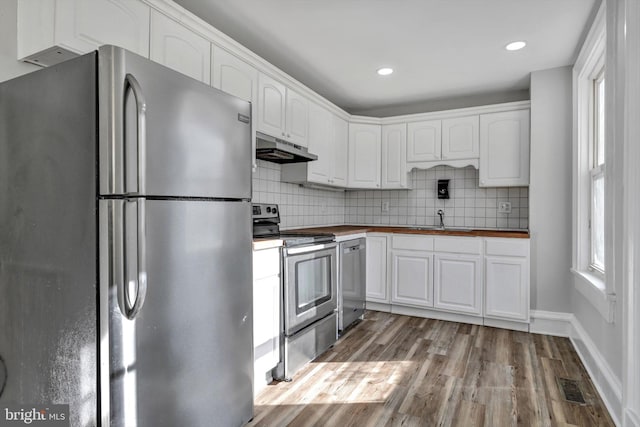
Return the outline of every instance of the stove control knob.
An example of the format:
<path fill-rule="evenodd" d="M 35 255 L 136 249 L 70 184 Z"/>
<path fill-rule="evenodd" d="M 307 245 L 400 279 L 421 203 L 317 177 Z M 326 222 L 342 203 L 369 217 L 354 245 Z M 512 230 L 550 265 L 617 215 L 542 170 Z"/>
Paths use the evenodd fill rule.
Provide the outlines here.
<path fill-rule="evenodd" d="M 277 213 L 277 208 L 275 207 L 272 208 L 272 213 L 275 214 Z"/>
<path fill-rule="evenodd" d="M 267 213 L 271 213 L 271 207 L 267 207 L 266 210 Z"/>

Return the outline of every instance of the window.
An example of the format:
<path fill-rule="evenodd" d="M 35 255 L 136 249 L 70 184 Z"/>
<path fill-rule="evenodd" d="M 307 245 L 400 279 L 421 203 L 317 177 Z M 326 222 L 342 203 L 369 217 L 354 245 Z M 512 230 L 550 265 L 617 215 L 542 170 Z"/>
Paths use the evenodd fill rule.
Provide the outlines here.
<path fill-rule="evenodd" d="M 606 41 L 605 14 L 606 2 L 602 2 L 593 24 L 581 49 L 573 69 L 574 76 L 573 190 L 573 255 L 571 271 L 575 274 L 575 287 L 599 312 L 607 321 L 612 322 L 615 305 L 615 292 L 611 281 L 607 281 L 607 261 L 611 255 L 604 249 L 610 240 L 609 231 L 611 227 L 606 217 L 611 213 L 608 209 L 606 158 L 606 121 L 605 50 Z"/>
<path fill-rule="evenodd" d="M 590 188 L 591 198 L 589 229 L 590 237 L 590 257 L 589 268 L 592 272 L 604 276 L 605 264 L 604 248 L 605 242 L 604 236 L 605 232 L 604 209 L 605 197 L 605 157 L 604 153 L 605 141 L 605 105 L 604 101 L 605 87 L 604 70 L 601 70 L 593 81 L 593 92 L 590 118 L 592 133 L 590 140 L 592 145 L 591 150 Z"/>

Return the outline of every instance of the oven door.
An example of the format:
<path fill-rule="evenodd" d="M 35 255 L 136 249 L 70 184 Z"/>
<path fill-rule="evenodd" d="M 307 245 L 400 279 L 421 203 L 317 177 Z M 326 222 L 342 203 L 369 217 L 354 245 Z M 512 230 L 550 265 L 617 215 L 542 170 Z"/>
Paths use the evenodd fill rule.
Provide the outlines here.
<path fill-rule="evenodd" d="M 337 309 L 337 252 L 336 243 L 289 248 L 284 251 L 284 263 L 283 267 L 284 279 L 284 329 L 287 336 L 292 335 L 306 326 L 328 315 Z"/>

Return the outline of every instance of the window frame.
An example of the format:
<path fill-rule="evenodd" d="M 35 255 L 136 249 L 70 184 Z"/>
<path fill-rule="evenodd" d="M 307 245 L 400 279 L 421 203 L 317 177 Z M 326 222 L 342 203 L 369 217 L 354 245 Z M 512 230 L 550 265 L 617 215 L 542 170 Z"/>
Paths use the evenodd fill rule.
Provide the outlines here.
<path fill-rule="evenodd" d="M 589 216 L 589 257 L 588 270 L 604 282 L 605 267 L 604 261 L 600 266 L 596 261 L 596 248 L 594 228 L 594 218 L 596 209 L 595 188 L 595 181 L 602 178 L 605 186 L 605 171 L 606 167 L 603 153 L 605 141 L 601 145 L 600 142 L 604 137 L 601 133 L 604 129 L 604 120 L 600 121 L 599 114 L 600 97 L 599 92 L 599 83 L 604 82 L 606 87 L 604 62 L 599 69 L 592 76 L 591 82 L 592 86 L 589 113 L 589 127 L 592 133 L 589 135 L 590 155 L 589 161 L 590 167 L 589 173 L 590 177 L 589 188 L 590 197 Z M 600 164 L 600 158 L 601 154 L 603 159 Z M 604 240 L 602 243 L 604 247 Z"/>
<path fill-rule="evenodd" d="M 614 319 L 616 298 L 612 282 L 607 280 L 606 263 L 604 272 L 591 266 L 593 244 L 590 224 L 593 208 L 592 179 L 602 173 L 606 180 L 606 167 L 599 168 L 592 174 L 595 155 L 593 145 L 594 131 L 592 118 L 593 114 L 594 82 L 604 71 L 605 83 L 605 95 L 607 90 L 607 83 L 605 63 L 606 51 L 606 37 L 605 12 L 606 2 L 602 2 L 577 58 L 573 70 L 573 191 L 572 264 L 571 271 L 575 276 L 574 287 L 580 293 L 593 305 L 606 321 L 612 323 Z M 605 248 L 607 248 L 606 237 L 609 230 L 605 213 Z M 607 187 L 605 182 L 605 192 Z"/>

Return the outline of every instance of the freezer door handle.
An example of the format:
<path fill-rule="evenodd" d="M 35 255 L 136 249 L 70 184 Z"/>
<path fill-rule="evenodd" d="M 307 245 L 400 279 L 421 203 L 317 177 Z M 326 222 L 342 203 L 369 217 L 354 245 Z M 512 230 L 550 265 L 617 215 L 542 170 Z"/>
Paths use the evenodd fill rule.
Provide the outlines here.
<path fill-rule="evenodd" d="M 136 113 L 137 129 L 136 140 L 137 170 L 136 174 L 137 182 L 137 191 L 134 193 L 129 192 L 128 194 L 146 195 L 146 102 L 140 85 L 135 77 L 131 74 L 126 74 L 125 80 L 126 88 L 130 88 L 135 99 L 136 107 Z M 124 117 L 126 121 L 126 111 L 123 110 Z M 128 152 L 124 146 L 123 153 Z M 125 173 L 129 170 L 126 166 Z M 125 178 L 125 183 L 128 181 Z"/>
<path fill-rule="evenodd" d="M 144 199 L 115 200 L 116 207 L 114 213 L 114 228 L 115 232 L 114 239 L 114 277 L 116 281 L 119 307 L 123 315 L 132 321 L 143 306 L 145 300 L 147 289 L 146 254 L 146 204 Z"/>

